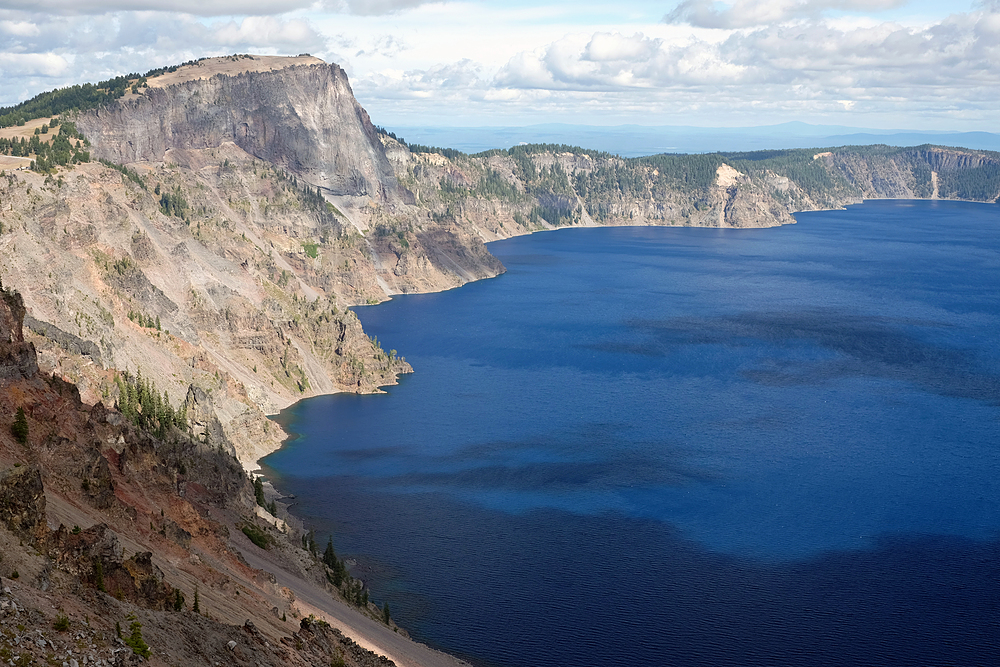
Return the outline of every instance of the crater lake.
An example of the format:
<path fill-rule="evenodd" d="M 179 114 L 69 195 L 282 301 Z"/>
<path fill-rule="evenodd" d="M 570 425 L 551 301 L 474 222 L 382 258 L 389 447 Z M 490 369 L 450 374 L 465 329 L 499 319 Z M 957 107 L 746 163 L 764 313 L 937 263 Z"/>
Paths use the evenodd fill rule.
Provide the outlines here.
<path fill-rule="evenodd" d="M 840 211 L 797 213 L 797 225 L 756 230 L 634 227 L 566 229 L 490 243 L 508 273 L 443 293 L 399 296 L 378 306 L 355 309 L 368 333 L 407 359 L 416 371 L 379 395 L 340 394 L 304 400 L 277 417 L 293 438 L 261 463 L 279 490 L 297 496 L 291 511 L 350 562 L 353 573 L 415 638 L 481 666 L 684 665 L 1000 664 L 1000 210 L 994 205 L 937 201 L 872 201 Z"/>

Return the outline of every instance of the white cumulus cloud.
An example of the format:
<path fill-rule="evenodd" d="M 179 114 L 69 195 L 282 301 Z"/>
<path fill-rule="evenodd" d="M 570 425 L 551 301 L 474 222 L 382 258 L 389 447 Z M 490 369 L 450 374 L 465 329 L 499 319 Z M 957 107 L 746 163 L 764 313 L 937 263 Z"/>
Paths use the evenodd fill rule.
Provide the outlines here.
<path fill-rule="evenodd" d="M 148 12 L 127 12 L 119 14 L 76 16 L 54 16 L 31 22 L 32 29 L 13 21 L 0 22 L 0 60 L 4 85 L 0 87 L 0 106 L 15 104 L 44 90 L 85 82 L 94 82 L 131 72 L 141 73 L 153 68 L 208 56 L 242 53 L 280 54 L 319 53 L 327 51 L 327 40 L 305 19 L 285 19 L 274 16 L 251 16 L 240 19 L 199 20 L 189 15 Z"/>
<path fill-rule="evenodd" d="M 861 10 L 869 12 L 895 8 L 905 4 L 907 0 L 735 0 L 725 3 L 720 3 L 713 0 L 685 0 L 663 18 L 669 23 L 687 23 L 696 27 L 733 29 L 777 23 L 797 19 L 817 19 L 827 10 Z"/>
<path fill-rule="evenodd" d="M 240 23 L 233 21 L 213 26 L 209 30 L 210 39 L 220 45 L 244 46 L 255 45 L 265 45 L 272 48 L 292 47 L 293 49 L 301 47 L 302 51 L 317 50 L 325 45 L 325 39 L 304 20 L 282 20 L 268 16 L 264 17 L 256 16 L 244 18 Z"/>
<path fill-rule="evenodd" d="M 121 12 L 155 11 L 161 13 L 184 13 L 204 17 L 281 15 L 297 10 L 321 10 L 371 16 L 390 14 L 427 3 L 432 0 L 4 0 L 0 9 L 4 9 L 72 15 L 94 15 Z"/>
<path fill-rule="evenodd" d="M 440 97 L 442 101 L 455 94 L 466 95 L 475 90 L 481 90 L 488 84 L 481 76 L 481 66 L 467 58 L 455 63 L 438 65 L 426 69 L 402 71 L 396 70 L 381 70 L 355 79 L 351 84 L 357 93 L 376 98 L 391 99 Z"/>
<path fill-rule="evenodd" d="M 724 59 L 717 46 L 701 42 L 685 45 L 674 45 L 661 38 L 649 38 L 639 32 L 628 37 L 617 33 L 597 33 L 584 40 L 574 36 L 565 38 L 536 51 L 517 54 L 496 75 L 496 85 L 508 87 L 606 91 L 636 88 L 659 88 L 677 85 L 683 86 L 736 81 L 742 76 L 746 66 Z"/>
<path fill-rule="evenodd" d="M 52 53 L 6 53 L 0 52 L 0 71 L 7 77 L 16 72 L 18 76 L 35 76 L 56 77 L 67 73 L 71 64 L 62 56 Z"/>
<path fill-rule="evenodd" d="M 427 4 L 432 0 L 342 0 L 339 6 L 344 11 L 353 14 L 369 16 L 391 14 L 407 9 L 419 6 L 423 4 Z"/>
<path fill-rule="evenodd" d="M 822 20 L 783 22 L 710 35 L 687 34 L 684 39 L 604 32 L 567 36 L 542 47 L 514 54 L 498 72 L 493 83 L 499 89 L 560 91 L 566 100 L 579 100 L 584 93 L 612 98 L 629 95 L 633 105 L 695 113 L 707 108 L 718 110 L 788 109 L 788 115 L 845 112 L 881 115 L 925 113 L 985 117 L 995 116 L 1000 79 L 1000 13 L 984 11 L 952 15 L 920 28 L 891 23 L 854 24 Z M 812 8 L 835 6 L 830 1 Z"/>
<path fill-rule="evenodd" d="M 22 21 L 0 20 L 0 31 L 8 36 L 23 37 L 33 37 L 40 34 L 40 30 L 35 23 L 28 21 Z"/>
<path fill-rule="evenodd" d="M 622 61 L 640 61 L 648 59 L 655 50 L 655 45 L 641 34 L 637 33 L 630 36 L 624 36 L 618 33 L 596 33 L 587 45 L 584 54 L 586 59 L 595 62 Z"/>

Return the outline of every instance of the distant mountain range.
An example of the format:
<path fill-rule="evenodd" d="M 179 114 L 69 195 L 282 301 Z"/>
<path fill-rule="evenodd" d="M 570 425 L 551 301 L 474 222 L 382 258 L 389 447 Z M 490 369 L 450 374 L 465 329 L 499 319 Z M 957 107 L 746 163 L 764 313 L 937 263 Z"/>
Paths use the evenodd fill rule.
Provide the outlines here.
<path fill-rule="evenodd" d="M 433 127 L 421 126 L 388 128 L 411 143 L 452 148 L 469 154 L 496 148 L 508 148 L 521 144 L 560 143 L 609 152 L 626 157 L 633 157 L 665 153 L 694 153 L 885 144 L 893 146 L 913 146 L 927 144 L 954 146 L 980 150 L 1000 151 L 1000 134 L 985 132 L 944 132 L 861 128 L 833 125 L 815 125 L 799 122 L 790 122 L 769 126 L 713 128 L 682 126 L 647 126 L 635 125 L 601 126 L 561 124 L 540 124 L 518 127 Z"/>

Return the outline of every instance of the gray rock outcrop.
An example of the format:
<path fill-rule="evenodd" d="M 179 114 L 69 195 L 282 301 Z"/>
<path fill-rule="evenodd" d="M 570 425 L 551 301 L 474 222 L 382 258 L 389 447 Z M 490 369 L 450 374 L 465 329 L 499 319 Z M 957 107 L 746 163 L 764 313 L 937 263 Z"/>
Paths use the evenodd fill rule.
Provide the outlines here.
<path fill-rule="evenodd" d="M 46 521 L 46 502 L 40 469 L 36 466 L 20 466 L 0 472 L 0 519 L 9 530 L 34 543 L 44 543 L 47 538 L 48 532 Z"/>
<path fill-rule="evenodd" d="M 103 367 L 103 361 L 101 351 L 97 344 L 92 341 L 83 339 L 67 332 L 50 323 L 39 320 L 27 314 L 24 319 L 24 325 L 37 334 L 51 339 L 61 348 L 72 354 L 88 356 L 92 358 L 95 363 Z"/>
<path fill-rule="evenodd" d="M 226 436 L 221 422 L 218 417 L 211 395 L 200 387 L 191 385 L 182 406 L 193 436 L 203 449 L 210 451 L 221 447 L 228 455 L 235 455 L 235 450 Z"/>
<path fill-rule="evenodd" d="M 23 330 L 23 323 L 26 312 L 22 296 L 17 292 L 0 288 L 0 380 L 28 379 L 38 375 L 37 358 L 33 344 L 24 341 Z"/>
<path fill-rule="evenodd" d="M 168 149 L 205 149 L 232 142 L 249 154 L 278 166 L 333 195 L 367 196 L 379 201 L 396 201 L 399 196 L 395 176 L 367 113 L 355 100 L 345 72 L 334 63 L 291 66 L 275 72 L 243 72 L 232 76 L 223 74 L 145 90 L 144 95 L 127 97 L 106 107 L 82 114 L 77 120 L 78 127 L 92 142 L 94 156 L 125 164 L 143 161 L 162 161 Z"/>

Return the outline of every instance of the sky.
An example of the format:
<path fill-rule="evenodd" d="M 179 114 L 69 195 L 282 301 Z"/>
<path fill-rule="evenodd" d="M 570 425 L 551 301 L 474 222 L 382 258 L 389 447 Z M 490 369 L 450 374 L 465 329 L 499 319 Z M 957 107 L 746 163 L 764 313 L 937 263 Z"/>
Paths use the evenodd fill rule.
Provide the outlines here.
<path fill-rule="evenodd" d="M 308 53 L 345 68 L 356 96 L 376 124 L 384 126 L 515 126 L 554 122 L 596 125 L 690 125 L 706 127 L 742 127 L 794 121 L 861 127 L 948 131 L 997 131 L 1000 123 L 1000 0 L 726 0 L 509 1 L 331 0 L 0 0 L 0 106 L 12 105 L 45 90 L 178 63 L 205 56 L 245 53 L 288 55 Z"/>

